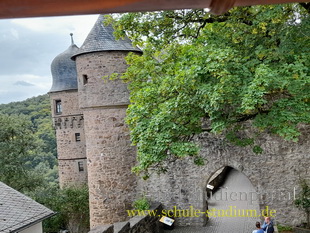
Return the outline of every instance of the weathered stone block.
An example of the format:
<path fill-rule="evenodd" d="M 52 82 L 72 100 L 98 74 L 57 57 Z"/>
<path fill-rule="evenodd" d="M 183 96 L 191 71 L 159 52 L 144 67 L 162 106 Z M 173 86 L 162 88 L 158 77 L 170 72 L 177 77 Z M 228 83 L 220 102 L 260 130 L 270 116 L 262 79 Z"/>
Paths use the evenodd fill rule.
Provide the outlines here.
<path fill-rule="evenodd" d="M 103 226 L 98 226 L 93 229 L 88 232 L 90 233 L 114 233 L 114 226 L 112 225 L 101 225 Z"/>
<path fill-rule="evenodd" d="M 126 233 L 130 231 L 130 223 L 128 222 L 117 222 L 119 223 L 114 223 L 114 233 Z"/>

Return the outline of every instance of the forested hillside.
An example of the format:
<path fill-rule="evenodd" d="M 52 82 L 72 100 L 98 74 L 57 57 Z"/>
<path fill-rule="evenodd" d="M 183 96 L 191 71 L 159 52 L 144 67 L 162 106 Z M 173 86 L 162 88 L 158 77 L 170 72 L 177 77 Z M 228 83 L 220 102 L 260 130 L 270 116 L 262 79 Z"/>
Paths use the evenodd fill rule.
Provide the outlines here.
<path fill-rule="evenodd" d="M 52 127 L 52 123 L 50 111 L 50 104 L 48 94 L 30 98 L 24 101 L 0 105 L 0 128 L 1 134 L 0 162 L 2 173 L 0 170 L 0 180 L 17 189 L 24 192 L 30 192 L 47 182 L 56 184 L 58 176 L 57 172 L 56 143 L 54 131 Z"/>
<path fill-rule="evenodd" d="M 49 95 L 45 94 L 47 95 L 42 95 L 35 97 L 30 98 L 23 101 L 18 102 L 14 102 L 7 104 L 0 104 L 0 114 L 17 115 L 25 115 L 29 119 L 30 119 L 33 125 L 34 129 L 36 133 L 42 141 L 43 145 L 42 150 L 45 152 L 50 152 L 56 158 L 56 141 L 54 132 L 52 128 L 52 124 Z"/>
<path fill-rule="evenodd" d="M 0 180 L 19 191 L 24 193 L 59 214 L 44 221 L 44 232 L 59 232 L 60 229 L 67 229 L 71 230 L 73 221 L 77 228 L 89 229 L 89 222 L 88 191 L 87 186 L 79 187 L 67 187 L 60 190 L 58 183 L 58 175 L 55 132 L 52 127 L 52 122 L 50 110 L 50 104 L 48 95 L 41 95 L 41 96 L 30 98 L 24 101 L 0 105 Z"/>

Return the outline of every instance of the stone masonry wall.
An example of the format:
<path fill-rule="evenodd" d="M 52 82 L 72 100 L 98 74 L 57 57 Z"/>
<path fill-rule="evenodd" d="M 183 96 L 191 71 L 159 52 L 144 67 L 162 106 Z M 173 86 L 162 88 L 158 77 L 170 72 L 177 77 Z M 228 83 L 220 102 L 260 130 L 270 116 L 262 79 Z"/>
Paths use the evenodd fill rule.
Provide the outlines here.
<path fill-rule="evenodd" d="M 78 79 L 79 95 L 79 103 L 80 107 L 83 111 L 85 126 L 86 152 L 88 163 L 88 178 L 90 205 L 90 222 L 91 228 L 102 225 L 127 220 L 127 214 L 126 209 L 130 209 L 135 191 L 136 183 L 136 178 L 131 172 L 131 168 L 135 163 L 135 157 L 136 153 L 135 148 L 131 146 L 128 127 L 125 125 L 124 120 L 126 113 L 126 109 L 129 103 L 129 92 L 127 89 L 127 85 L 120 80 L 103 80 L 102 78 L 116 72 L 120 73 L 125 71 L 127 67 L 124 58 L 128 53 L 115 51 L 111 52 L 106 51 L 79 55 L 76 59 Z"/>
<path fill-rule="evenodd" d="M 113 225 L 102 225 L 92 229 L 89 233 L 163 233 L 163 224 L 159 221 L 160 217 L 158 216 L 151 216 L 146 214 L 145 216 L 136 216 L 131 218 L 127 221 L 114 223 Z M 156 204 L 150 208 L 151 211 L 155 211 L 159 214 L 162 210 L 161 205 L 157 204 Z"/>
<path fill-rule="evenodd" d="M 124 123 L 124 119 L 126 110 L 124 107 L 119 109 L 104 109 L 104 111 L 99 109 L 86 111 L 84 112 L 85 120 L 85 129 L 87 142 L 88 174 L 88 179 L 90 198 L 90 206 L 91 228 L 99 225 L 112 223 L 127 220 L 127 215 L 126 209 L 130 209 L 133 198 L 132 196 L 135 191 L 136 182 L 136 178 L 131 172 L 131 168 L 135 163 L 135 148 L 131 146 L 129 138 L 129 130 Z"/>
<path fill-rule="evenodd" d="M 87 184 L 87 160 L 85 159 L 78 159 L 76 160 L 59 160 L 58 162 L 59 176 L 59 182 L 61 187 L 73 185 L 78 185 Z M 80 172 L 79 168 L 78 163 L 82 163 L 84 170 Z"/>
<path fill-rule="evenodd" d="M 70 91 L 65 91 L 49 93 L 50 98 L 51 102 L 52 110 L 52 117 L 69 116 L 73 116 L 82 114 L 82 112 L 79 108 L 78 101 L 78 94 L 77 90 L 72 90 Z M 62 106 L 62 113 L 60 114 L 56 114 L 55 100 L 61 100 Z"/>
<path fill-rule="evenodd" d="M 75 128 L 71 127 L 73 128 L 56 128 L 57 147 L 58 157 L 59 160 L 79 159 L 84 158 L 82 159 L 86 159 L 85 140 L 84 129 L 82 128 Z M 76 133 L 80 135 L 80 141 L 76 141 L 77 137 Z M 84 126 L 83 121 L 81 121 L 81 126 Z"/>
<path fill-rule="evenodd" d="M 51 104 L 52 108 L 52 113 L 54 128 L 56 129 L 57 149 L 59 168 L 59 178 L 60 186 L 63 187 L 69 185 L 87 184 L 87 175 L 86 152 L 85 147 L 84 124 L 84 119 L 81 111 L 78 105 L 78 93 L 76 89 L 71 91 L 65 91 L 50 93 Z M 61 100 L 62 112 L 57 114 L 55 110 L 56 108 L 55 103 L 56 100 Z"/>
<path fill-rule="evenodd" d="M 216 136 L 206 132 L 198 136 L 197 140 L 201 145 L 201 155 L 207 160 L 204 166 L 196 166 L 189 159 L 181 160 L 169 164 L 169 171 L 165 174 L 159 175 L 154 175 L 147 181 L 138 180 L 138 195 L 144 193 L 153 201 L 157 201 L 162 203 L 164 209 L 172 209 L 176 206 L 180 209 L 188 209 L 190 205 L 195 209 L 206 210 L 206 185 L 211 176 L 219 169 L 226 166 L 234 168 L 246 175 L 255 188 L 257 193 L 253 195 L 253 199 L 258 199 L 262 210 L 267 206 L 271 209 L 277 209 L 277 214 L 275 219 L 277 223 L 288 224 L 297 224 L 303 217 L 303 213 L 295 207 L 293 203 L 294 195 L 300 190 L 299 183 L 299 178 L 304 178 L 310 181 L 310 126 L 302 128 L 302 135 L 297 143 L 285 141 L 277 136 L 264 135 L 257 140 L 261 144 L 264 151 L 262 154 L 254 154 L 250 147 L 240 147 L 234 146 L 229 143 L 221 136 Z M 199 218 L 185 218 L 177 219 L 176 224 L 181 225 L 195 225 L 200 226 L 205 224 L 207 219 L 203 217 Z"/>
<path fill-rule="evenodd" d="M 80 108 L 95 107 L 124 105 L 128 105 L 129 101 L 129 92 L 127 88 L 127 84 L 117 80 L 112 81 L 107 79 L 104 82 L 103 77 L 116 73 L 122 73 L 126 71 L 127 67 L 125 60 L 126 52 L 113 51 L 111 52 L 105 51 L 107 52 L 100 52 L 80 55 L 76 59 L 78 78 L 79 100 Z"/>

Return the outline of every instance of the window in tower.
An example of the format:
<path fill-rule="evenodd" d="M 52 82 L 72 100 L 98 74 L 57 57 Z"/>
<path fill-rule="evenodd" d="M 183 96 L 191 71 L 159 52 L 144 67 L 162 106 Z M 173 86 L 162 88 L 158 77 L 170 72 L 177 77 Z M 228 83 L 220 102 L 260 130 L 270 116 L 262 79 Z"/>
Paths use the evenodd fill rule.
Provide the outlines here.
<path fill-rule="evenodd" d="M 86 85 L 88 82 L 88 76 L 84 74 L 83 77 L 83 85 Z"/>
<path fill-rule="evenodd" d="M 61 100 L 55 100 L 55 110 L 56 114 L 61 114 L 62 112 L 62 107 Z"/>
<path fill-rule="evenodd" d="M 80 142 L 81 140 L 81 138 L 80 133 L 75 133 L 75 140 L 76 142 Z"/>
<path fill-rule="evenodd" d="M 85 171 L 84 170 L 84 165 L 82 161 L 80 162 L 78 162 L 78 168 L 79 172 Z"/>

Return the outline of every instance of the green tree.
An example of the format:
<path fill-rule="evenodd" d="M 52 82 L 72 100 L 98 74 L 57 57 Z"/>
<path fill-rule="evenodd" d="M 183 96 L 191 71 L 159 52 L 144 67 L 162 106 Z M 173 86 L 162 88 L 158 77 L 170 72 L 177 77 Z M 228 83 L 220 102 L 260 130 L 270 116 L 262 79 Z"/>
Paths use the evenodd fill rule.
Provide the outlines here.
<path fill-rule="evenodd" d="M 52 125 L 52 121 L 50 111 L 50 103 L 48 95 L 42 95 L 36 97 L 30 98 L 24 101 L 10 103 L 8 104 L 0 104 L 0 114 L 7 114 L 7 119 L 12 118 L 12 121 L 17 118 L 23 119 L 29 126 L 32 133 L 31 140 L 28 141 L 33 145 L 32 149 L 28 151 L 27 156 L 24 156 L 23 165 L 29 172 L 31 171 L 33 177 L 37 175 L 40 177 L 40 183 L 45 186 L 54 183 L 58 182 L 57 162 L 56 153 L 56 143 L 55 134 Z M 19 191 L 27 192 L 27 194 L 31 195 L 36 185 L 34 181 L 32 189 L 22 190 Z M 19 132 L 27 131 L 27 129 L 23 129 Z M 0 160 L 6 159 L 1 157 Z M 14 182 L 12 179 L 11 184 Z M 19 174 L 23 176 L 23 173 Z M 4 126 L 0 126 L 0 128 Z"/>
<path fill-rule="evenodd" d="M 54 185 L 55 186 L 43 187 L 35 192 L 34 196 L 35 200 L 44 205 L 57 212 L 57 215 L 51 218 L 44 221 L 44 232 L 57 232 L 61 229 L 68 229 L 72 233 L 89 232 L 89 205 L 88 186 L 80 186 L 64 187 L 63 189 L 59 189 L 59 187 Z"/>
<path fill-rule="evenodd" d="M 60 190 L 58 182 L 58 172 L 56 154 L 56 143 L 54 130 L 52 128 L 52 121 L 50 113 L 50 104 L 48 94 L 28 99 L 24 101 L 0 105 L 0 180 L 6 183 L 12 187 L 22 192 L 44 205 L 57 212 L 57 215 L 44 221 L 44 232 L 57 232 L 61 229 L 68 229 L 73 233 L 88 232 L 89 228 L 89 215 L 88 192 L 87 186 L 79 187 L 67 187 Z"/>
<path fill-rule="evenodd" d="M 127 113 L 127 122 L 130 128 L 132 143 L 138 147 L 138 164 L 133 170 L 137 172 L 147 172 L 151 168 L 164 172 L 164 161 L 181 158 L 185 156 L 192 156 L 195 163 L 202 165 L 203 161 L 199 156 L 199 148 L 191 139 L 202 131 L 202 119 L 205 119 L 210 131 L 214 133 L 226 133 L 228 139 L 242 146 L 252 145 L 254 152 L 261 152 L 260 146 L 255 144 L 255 134 L 249 138 L 243 138 L 242 130 L 255 128 L 257 133 L 267 132 L 279 135 L 285 139 L 297 141 L 300 134 L 298 127 L 299 123 L 309 124 L 310 120 L 309 56 L 310 52 L 309 3 L 236 8 L 221 16 L 214 16 L 201 10 L 185 10 L 122 14 L 114 23 L 116 37 L 123 37 L 125 31 L 135 44 L 143 49 L 143 55 L 130 54 L 127 58 L 129 67 L 126 73 L 121 75 L 122 79 L 128 82 L 131 93 L 130 99 L 131 103 Z M 109 17 L 106 23 L 114 21 Z"/>
<path fill-rule="evenodd" d="M 0 180 L 12 187 L 20 191 L 30 191 L 34 189 L 38 186 L 42 184 L 43 180 L 42 176 L 34 171 L 33 171 L 32 167 L 27 164 L 27 160 L 28 161 L 32 159 L 32 153 L 36 146 L 34 142 L 35 140 L 33 129 L 33 125 L 24 117 L 20 116 L 16 116 L 0 115 Z"/>

